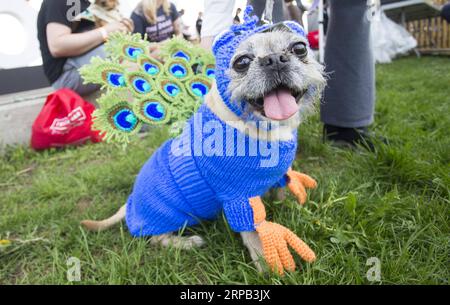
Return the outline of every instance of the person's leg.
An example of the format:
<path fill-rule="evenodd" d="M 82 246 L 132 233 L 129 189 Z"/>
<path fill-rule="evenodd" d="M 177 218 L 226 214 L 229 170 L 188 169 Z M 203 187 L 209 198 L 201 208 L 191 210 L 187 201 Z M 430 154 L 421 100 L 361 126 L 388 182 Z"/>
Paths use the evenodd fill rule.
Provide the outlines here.
<path fill-rule="evenodd" d="M 290 20 L 298 22 L 299 24 L 303 26 L 303 19 L 302 21 L 303 13 L 304 11 L 300 8 L 304 6 L 302 5 L 301 1 L 288 0 L 288 1 L 285 0 L 285 3 L 288 17 Z"/>
<path fill-rule="evenodd" d="M 273 23 L 281 22 L 284 21 L 284 15 L 283 6 L 284 0 L 274 0 L 273 12 L 272 15 Z M 254 14 L 260 18 L 265 10 L 266 0 L 248 0 L 248 4 L 252 6 L 254 10 Z"/>
<path fill-rule="evenodd" d="M 340 127 L 353 128 L 365 127 L 373 123 L 375 95 L 375 69 L 370 40 L 370 22 L 367 17 L 367 3 L 363 0 L 330 0 L 330 16 L 325 51 L 325 58 L 326 72 L 331 75 L 324 93 L 324 98 L 321 104 L 321 119 L 326 124 Z"/>
<path fill-rule="evenodd" d="M 93 84 L 83 84 L 83 80 L 81 76 L 77 70 L 85 65 L 90 63 L 92 57 L 98 56 L 103 58 L 105 57 L 104 46 L 100 46 L 80 56 L 71 58 L 68 59 L 64 67 L 63 73 L 56 82 L 51 85 L 54 89 L 68 88 L 76 92 L 81 96 L 86 96 L 91 94 L 99 90 L 100 86 Z"/>
<path fill-rule="evenodd" d="M 445 4 L 442 8 L 441 13 L 441 17 L 445 19 L 449 24 L 450 22 L 450 3 Z"/>

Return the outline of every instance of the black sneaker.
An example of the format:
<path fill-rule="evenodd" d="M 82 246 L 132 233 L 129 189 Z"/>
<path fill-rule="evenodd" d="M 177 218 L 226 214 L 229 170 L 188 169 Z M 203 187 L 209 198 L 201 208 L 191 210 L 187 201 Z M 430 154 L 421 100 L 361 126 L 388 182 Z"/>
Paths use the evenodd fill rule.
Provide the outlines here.
<path fill-rule="evenodd" d="M 374 135 L 368 131 L 367 127 L 349 128 L 340 127 L 326 124 L 324 125 L 323 136 L 324 141 L 330 141 L 334 144 L 341 147 L 348 147 L 353 148 L 359 145 L 371 151 L 375 151 L 375 146 L 374 142 L 381 142 L 387 144 L 387 139 L 380 137 Z"/>

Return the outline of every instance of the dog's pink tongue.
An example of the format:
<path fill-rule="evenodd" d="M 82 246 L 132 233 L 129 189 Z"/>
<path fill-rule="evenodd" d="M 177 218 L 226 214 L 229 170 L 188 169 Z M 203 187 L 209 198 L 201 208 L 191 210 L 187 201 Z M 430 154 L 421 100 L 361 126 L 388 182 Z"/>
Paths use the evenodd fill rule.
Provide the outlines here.
<path fill-rule="evenodd" d="M 266 117 L 275 120 L 285 120 L 289 118 L 295 114 L 298 110 L 298 106 L 296 102 L 295 97 L 291 94 L 289 90 L 283 89 L 278 89 L 268 93 L 264 98 L 264 109 Z"/>

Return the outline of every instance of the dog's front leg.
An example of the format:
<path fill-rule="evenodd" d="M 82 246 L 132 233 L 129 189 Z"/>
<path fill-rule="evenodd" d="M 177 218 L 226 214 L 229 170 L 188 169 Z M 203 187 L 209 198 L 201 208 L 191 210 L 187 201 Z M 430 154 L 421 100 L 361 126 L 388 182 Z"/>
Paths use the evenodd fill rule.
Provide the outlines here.
<path fill-rule="evenodd" d="M 263 270 L 262 265 L 258 259 L 262 252 L 265 260 L 272 270 L 278 272 L 281 276 L 285 270 L 290 271 L 295 270 L 295 263 L 287 245 L 290 245 L 305 261 L 310 262 L 315 261 L 315 254 L 302 240 L 291 231 L 283 226 L 272 222 L 266 221 L 266 211 L 260 197 L 228 201 L 224 202 L 224 210 L 228 223 L 233 231 L 240 232 L 244 240 L 244 244 L 248 247 L 252 258 L 255 262 L 258 270 Z"/>
<path fill-rule="evenodd" d="M 255 229 L 255 215 L 257 219 L 262 218 L 259 214 L 255 212 L 248 198 L 237 199 L 239 200 L 224 201 L 224 212 L 228 223 L 234 232 L 240 232 L 244 245 L 248 248 L 251 258 L 259 272 L 264 271 L 264 256 L 262 244 L 258 234 Z M 261 216 L 265 219 L 265 215 Z"/>
<path fill-rule="evenodd" d="M 250 256 L 256 268 L 259 272 L 263 272 L 263 263 L 262 261 L 264 256 L 263 254 L 263 250 L 261 241 L 257 232 L 255 231 L 245 231 L 247 232 L 242 232 L 240 233 L 244 244 L 247 248 L 249 250 Z"/>

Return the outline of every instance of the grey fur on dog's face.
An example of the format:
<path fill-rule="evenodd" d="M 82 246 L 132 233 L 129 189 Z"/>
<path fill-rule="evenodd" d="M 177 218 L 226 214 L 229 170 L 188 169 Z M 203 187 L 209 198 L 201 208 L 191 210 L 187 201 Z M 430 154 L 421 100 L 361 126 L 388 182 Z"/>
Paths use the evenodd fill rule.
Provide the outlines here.
<path fill-rule="evenodd" d="M 308 45 L 305 38 L 291 32 L 283 30 L 279 30 L 271 32 L 255 34 L 240 44 L 231 61 L 231 66 L 229 70 L 230 83 L 229 90 L 233 101 L 246 101 L 251 105 L 250 110 L 259 117 L 265 119 L 262 101 L 263 96 L 274 89 L 282 87 L 290 90 L 292 94 L 296 99 L 301 113 L 312 107 L 314 101 L 324 86 L 325 80 L 323 73 L 323 66 L 316 61 L 312 52 L 308 49 L 305 57 L 299 56 L 293 52 L 292 46 L 298 43 Z M 251 62 L 246 71 L 240 71 L 235 69 L 235 63 L 240 60 L 243 56 L 251 58 Z M 268 69 L 267 58 L 282 58 L 278 65 L 271 65 Z"/>

